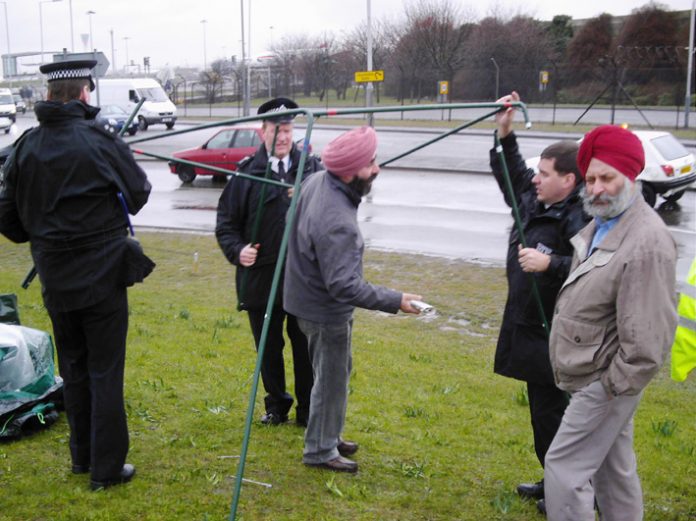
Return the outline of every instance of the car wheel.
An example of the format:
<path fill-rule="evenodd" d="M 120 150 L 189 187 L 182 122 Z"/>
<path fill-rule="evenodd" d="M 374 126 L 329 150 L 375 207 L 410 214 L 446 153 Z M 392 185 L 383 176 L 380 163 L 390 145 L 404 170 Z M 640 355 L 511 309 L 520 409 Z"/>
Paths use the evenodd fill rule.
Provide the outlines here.
<path fill-rule="evenodd" d="M 180 180 L 184 183 L 188 184 L 192 183 L 196 176 L 195 171 L 194 173 L 193 167 L 186 165 L 181 165 L 178 170 L 178 176 Z"/>
<path fill-rule="evenodd" d="M 646 202 L 650 207 L 654 207 L 657 197 L 654 188 L 650 184 L 643 182 L 642 185 L 642 193 L 644 198 Z"/>
<path fill-rule="evenodd" d="M 131 136 L 134 136 L 137 132 L 138 128 L 137 127 L 133 127 L 128 130 L 128 134 Z"/>
<path fill-rule="evenodd" d="M 171 130 L 174 127 L 175 123 L 173 123 L 175 122 L 165 123 L 167 130 Z"/>
<path fill-rule="evenodd" d="M 684 195 L 685 191 L 686 190 L 681 190 L 683 191 L 678 192 L 666 197 L 664 197 L 666 201 L 670 203 L 674 203 L 680 199 Z"/>
<path fill-rule="evenodd" d="M 145 118 L 142 116 L 140 116 L 138 117 L 139 129 L 145 131 L 147 130 L 149 125 Z"/>

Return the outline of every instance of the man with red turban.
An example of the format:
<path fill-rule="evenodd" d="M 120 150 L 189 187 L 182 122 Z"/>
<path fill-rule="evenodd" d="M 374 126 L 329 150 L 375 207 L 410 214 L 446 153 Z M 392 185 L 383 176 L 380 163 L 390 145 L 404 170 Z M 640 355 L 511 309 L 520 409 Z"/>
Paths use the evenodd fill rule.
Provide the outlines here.
<path fill-rule="evenodd" d="M 570 274 L 560 291 L 554 312 L 550 341 L 550 356 L 557 386 L 571 393 L 571 400 L 545 459 L 545 494 L 548 519 L 555 521 L 594 521 L 595 499 L 603 521 L 635 521 L 643 518 L 643 499 L 633 446 L 633 417 L 644 389 L 660 368 L 671 345 L 677 321 L 675 295 L 676 245 L 662 220 L 644 201 L 636 178 L 644 167 L 644 152 L 640 141 L 632 132 L 616 126 L 605 125 L 597 128 L 585 136 L 578 152 L 578 165 L 585 180 L 583 195 L 585 211 L 595 219 L 571 240 L 575 250 Z"/>
<path fill-rule="evenodd" d="M 284 283 L 284 310 L 297 317 L 300 328 L 307 336 L 314 377 L 311 397 L 303 460 L 306 465 L 341 472 L 357 473 L 358 463 L 347 458 L 358 450 L 358 444 L 341 438 L 345 421 L 349 379 L 352 367 L 351 339 L 354 307 L 391 312 L 419 313 L 411 305 L 411 301 L 421 299 L 417 295 L 399 292 L 371 284 L 364 280 L 362 263 L 364 244 L 357 220 L 357 210 L 363 196 L 367 194 L 379 171 L 376 161 L 377 135 L 371 127 L 361 127 L 342 134 L 327 145 L 321 157 L 327 171 L 316 173 L 303 183 L 289 244 Z"/>

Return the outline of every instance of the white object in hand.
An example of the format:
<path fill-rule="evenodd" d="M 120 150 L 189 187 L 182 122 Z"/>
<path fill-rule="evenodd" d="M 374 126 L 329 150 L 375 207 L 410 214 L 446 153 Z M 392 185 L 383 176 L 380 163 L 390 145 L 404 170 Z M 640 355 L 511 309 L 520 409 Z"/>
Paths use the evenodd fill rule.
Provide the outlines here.
<path fill-rule="evenodd" d="M 411 307 L 418 310 L 421 314 L 426 314 L 430 313 L 434 311 L 434 307 L 422 301 L 416 300 L 411 300 L 410 303 Z"/>

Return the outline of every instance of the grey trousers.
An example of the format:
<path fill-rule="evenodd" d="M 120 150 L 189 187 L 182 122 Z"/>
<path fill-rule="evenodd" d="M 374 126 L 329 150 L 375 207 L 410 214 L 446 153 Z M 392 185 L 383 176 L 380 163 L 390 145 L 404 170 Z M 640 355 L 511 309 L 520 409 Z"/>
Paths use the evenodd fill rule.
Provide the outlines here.
<path fill-rule="evenodd" d="M 299 327 L 307 337 L 314 381 L 311 393 L 308 424 L 305 434 L 305 443 L 303 461 L 310 464 L 324 463 L 339 456 L 337 448 L 344 425 L 347 406 L 349 377 L 352 369 L 351 336 L 352 330 L 352 320 L 341 324 L 326 324 L 313 322 L 298 318 Z"/>
<path fill-rule="evenodd" d="M 633 446 L 633 417 L 642 394 L 609 398 L 600 381 L 596 381 L 573 394 L 558 431 L 546 455 L 544 483 L 547 519 L 551 521 L 595 521 L 594 504 L 595 497 L 603 521 L 640 521 L 643 517 L 643 499 Z"/>

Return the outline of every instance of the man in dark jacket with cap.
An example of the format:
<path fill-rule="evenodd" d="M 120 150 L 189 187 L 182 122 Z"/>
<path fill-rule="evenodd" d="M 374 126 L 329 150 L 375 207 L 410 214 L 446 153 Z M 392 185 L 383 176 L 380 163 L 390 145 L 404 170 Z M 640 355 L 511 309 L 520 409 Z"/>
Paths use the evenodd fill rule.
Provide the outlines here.
<path fill-rule="evenodd" d="M 274 272 L 285 227 L 285 216 L 289 208 L 293 190 L 233 176 L 227 184 L 219 200 L 217 212 L 216 238 L 228 261 L 237 266 L 236 287 L 239 308 L 247 311 L 256 346 L 258 348 Z M 294 398 L 286 391 L 283 328 L 284 322 L 292 347 L 297 404 L 296 411 L 296 423 L 301 426 L 307 426 L 311 388 L 313 380 L 306 339 L 293 315 L 285 313 L 282 308 L 282 280 L 271 318 L 261 369 L 261 374 L 265 392 L 265 413 L 260 421 L 265 424 L 276 425 L 287 422 Z M 240 163 L 238 171 L 263 178 L 270 162 L 271 178 L 293 184 L 296 178 L 301 152 L 294 143 L 292 134 L 294 114 L 281 114 L 277 117 L 264 119 L 262 129 L 264 140 L 255 154 Z M 275 98 L 261 105 L 258 114 L 276 112 L 280 113 L 299 108 L 295 102 L 286 98 Z M 303 178 L 323 168 L 319 159 L 307 154 Z"/>
<path fill-rule="evenodd" d="M 568 401 L 566 393 L 555 386 L 548 353 L 548 334 L 532 289 L 531 277 L 535 280 L 539 291 L 547 323 L 551 322 L 553 306 L 558 292 L 569 271 L 572 253 L 571 238 L 590 220 L 584 213 L 579 191 L 581 182 L 576 160 L 578 147 L 574 141 L 564 141 L 552 144 L 542 152 L 538 174 L 527 167 L 519 152 L 515 135 L 512 129 L 514 109 L 510 108 L 496 115 L 497 130 L 508 167 L 528 246 L 522 249 L 517 228 L 513 226 L 510 236 L 507 260 L 508 296 L 496 351 L 494 369 L 496 373 L 526 382 L 536 455 L 543 468 L 546 452 L 559 426 Z M 497 150 L 492 149 L 490 155 L 491 167 L 507 203 L 511 206 Z M 541 482 L 518 485 L 518 493 L 523 497 L 543 500 L 544 488 Z M 518 93 L 514 92 L 497 101 L 501 103 L 519 101 Z"/>
<path fill-rule="evenodd" d="M 91 473 L 91 488 L 97 489 L 129 481 L 135 473 L 134 467 L 125 462 L 129 444 L 123 390 L 128 311 L 126 287 L 146 276 L 152 266 L 139 247 L 127 239 L 127 217 L 118 196 L 120 191 L 131 213 L 136 213 L 147 201 L 151 186 L 129 150 L 111 127 L 95 120 L 99 109 L 88 105 L 94 85 L 90 73 L 96 62 L 90 60 L 50 63 L 40 68 L 48 77 L 48 101 L 36 103 L 35 110 L 40 126 L 27 132 L 17 141 L 3 169 L 0 187 L 0 232 L 16 243 L 30 241 L 32 255 L 42 286 L 44 301 L 53 325 L 60 373 L 64 381 L 65 406 L 70 429 L 70 446 L 73 473 Z"/>

